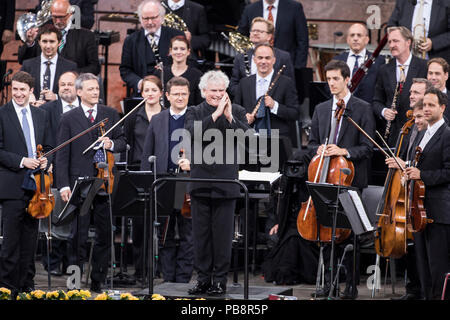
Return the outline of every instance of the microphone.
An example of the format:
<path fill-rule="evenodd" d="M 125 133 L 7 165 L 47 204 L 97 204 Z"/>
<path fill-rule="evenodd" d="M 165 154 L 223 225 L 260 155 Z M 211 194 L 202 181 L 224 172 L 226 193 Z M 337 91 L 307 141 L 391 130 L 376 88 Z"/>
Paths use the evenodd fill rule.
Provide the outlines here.
<path fill-rule="evenodd" d="M 156 159 L 156 156 L 152 155 L 153 156 L 149 156 L 148 161 L 150 163 L 154 163 Z"/>
<path fill-rule="evenodd" d="M 353 249 L 354 249 L 352 244 L 348 244 L 344 249 L 344 253 L 349 251 L 353 251 Z"/>
<path fill-rule="evenodd" d="M 4 74 L 3 79 L 5 79 L 8 75 L 12 74 L 13 70 L 12 72 L 12 69 L 8 69 L 8 71 Z"/>
<path fill-rule="evenodd" d="M 352 173 L 351 169 L 347 168 L 341 168 L 340 170 L 343 174 L 348 175 L 350 175 Z"/>

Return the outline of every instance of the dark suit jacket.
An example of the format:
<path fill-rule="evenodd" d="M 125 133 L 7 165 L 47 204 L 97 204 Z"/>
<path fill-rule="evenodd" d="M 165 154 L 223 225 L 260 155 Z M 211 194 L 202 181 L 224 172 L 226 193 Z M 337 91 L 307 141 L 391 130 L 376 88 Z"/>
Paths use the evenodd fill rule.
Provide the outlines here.
<path fill-rule="evenodd" d="M 83 151 L 95 141 L 99 135 L 98 129 L 94 129 L 58 151 L 56 154 L 56 167 L 59 169 L 56 171 L 57 189 L 67 186 L 73 187 L 75 180 L 79 177 L 87 176 L 91 177 L 95 175 L 93 160 L 95 150 L 92 149 L 83 155 Z M 58 130 L 57 143 L 58 145 L 68 140 L 74 136 L 92 126 L 83 111 L 82 107 L 78 107 L 63 114 L 61 118 Z M 106 118 L 109 118 L 104 127 L 105 131 L 109 130 L 115 123 L 119 121 L 119 114 L 115 109 L 104 105 L 98 105 L 97 113 L 94 124 Z M 114 152 L 120 153 L 126 149 L 126 143 L 122 128 L 118 125 L 108 136 L 114 143 Z"/>
<path fill-rule="evenodd" d="M 154 115 L 150 121 L 147 131 L 141 163 L 141 170 L 146 170 L 144 171 L 152 170 L 152 165 L 147 161 L 150 155 L 156 155 L 156 167 L 157 173 L 166 173 L 168 170 L 168 163 L 170 155 L 169 144 L 169 121 L 170 113 L 169 109 L 166 109 L 155 115 Z M 183 149 L 187 151 L 187 147 L 190 143 L 189 139 L 185 140 L 186 145 Z M 189 154 L 185 156 L 189 158 Z"/>
<path fill-rule="evenodd" d="M 236 93 L 237 87 L 241 79 L 247 77 L 246 71 L 246 67 L 244 54 L 239 53 L 235 56 L 234 61 L 234 65 L 232 71 L 232 75 L 230 81 L 229 90 L 233 97 Z M 275 48 L 275 56 L 276 60 L 274 68 L 276 74 L 283 65 L 287 65 L 282 74 L 288 77 L 294 81 L 295 86 L 295 76 L 294 69 L 289 53 L 280 49 Z M 248 58 L 249 68 L 251 68 L 251 62 L 253 58 L 253 49 L 248 51 Z"/>
<path fill-rule="evenodd" d="M 293 0 L 280 0 L 275 26 L 274 43 L 275 47 L 289 52 L 295 68 L 299 69 L 306 67 L 307 62 L 309 41 L 306 20 L 301 3 Z M 245 35 L 249 35 L 252 20 L 256 17 L 263 17 L 263 5 L 261 0 L 246 6 L 242 15 L 239 25 L 238 31 Z"/>
<path fill-rule="evenodd" d="M 38 100 L 41 89 L 41 55 L 37 56 L 37 57 L 25 60 L 21 68 L 21 71 L 26 71 L 34 77 L 35 81 L 35 85 L 33 93 Z M 57 63 L 54 78 L 52 91 L 56 94 L 58 94 L 58 80 L 60 76 L 64 73 L 68 71 L 76 71 L 76 64 L 58 55 Z"/>
<path fill-rule="evenodd" d="M 357 97 L 369 103 L 372 103 L 374 93 L 377 74 L 380 66 L 385 64 L 385 56 L 378 56 L 377 58 L 370 68 L 367 74 L 363 78 L 359 84 L 356 89 L 352 94 Z M 349 52 L 350 51 L 346 51 L 334 57 L 333 59 L 340 60 L 346 62 L 348 58 Z M 371 57 L 372 53 L 366 50 L 366 55 L 364 61 Z"/>
<path fill-rule="evenodd" d="M 245 116 L 245 109 L 239 105 L 233 104 L 232 107 L 233 120 L 230 124 L 222 114 L 215 123 L 212 119 L 211 114 L 215 111 L 215 107 L 209 106 L 206 101 L 196 106 L 187 109 L 185 121 L 185 127 L 189 132 L 191 140 L 191 168 L 190 177 L 195 178 L 232 179 L 238 179 L 238 175 L 239 165 L 237 161 L 237 147 L 235 142 L 233 146 L 233 150 L 227 148 L 225 136 L 227 129 L 235 130 L 240 129 L 245 130 L 250 129 Z M 238 197 L 240 188 L 238 185 L 227 183 L 190 183 L 188 186 L 188 191 L 191 195 L 215 198 L 234 198 Z M 223 138 L 223 144 L 218 145 L 224 157 L 208 165 L 203 157 L 203 153 L 206 147 L 211 144 L 211 141 L 198 141 L 197 138 L 202 138 L 207 129 L 214 129 L 219 130 Z M 227 156 L 232 150 L 234 154 L 233 163 L 226 162 Z M 198 154 L 203 158 L 196 159 L 196 151 L 201 145 L 201 150 L 197 150 Z M 195 126 L 200 126 L 202 132 L 195 132 Z M 218 158 L 219 151 L 214 153 Z M 212 153 L 205 152 L 207 155 Z"/>
<path fill-rule="evenodd" d="M 449 1 L 443 0 L 434 0 L 432 4 L 430 20 L 430 24 L 428 32 L 428 36 L 432 41 L 432 49 L 429 53 L 430 58 L 437 57 L 443 57 L 446 61 L 450 63 L 450 5 Z M 388 22 L 388 26 L 404 26 L 412 31 L 412 20 L 414 11 L 414 7 L 411 0 L 397 0 L 395 7 Z"/>
<path fill-rule="evenodd" d="M 153 59 L 150 61 L 146 61 L 146 43 L 148 40 L 146 39 L 144 28 L 133 33 L 126 38 L 123 45 L 121 62 L 119 69 L 122 80 L 126 83 L 127 87 L 132 88 L 137 92 L 137 85 L 140 80 L 147 75 L 154 73 L 154 67 L 152 70 L 148 70 L 148 65 L 156 62 L 153 52 L 149 52 Z M 184 33 L 175 29 L 162 26 L 161 29 L 161 36 L 159 40 L 159 54 L 164 64 L 167 64 L 170 44 L 170 40 L 175 36 L 180 35 L 184 35 Z"/>
<path fill-rule="evenodd" d="M 23 157 L 27 157 L 28 153 L 25 139 L 19 119 L 16 114 L 12 101 L 0 107 L 0 199 L 21 199 L 25 193 L 21 186 L 24 180 L 25 173 L 27 172 L 27 168 L 20 168 L 20 163 Z M 51 147 L 50 137 L 51 135 L 48 123 L 47 113 L 39 108 L 31 107 L 31 114 L 33 122 L 36 145 L 40 144 L 45 148 Z"/>
<path fill-rule="evenodd" d="M 421 171 L 420 176 L 425 185 L 425 208 L 427 212 L 427 217 L 434 220 L 434 223 L 439 223 L 450 224 L 450 135 L 450 128 L 444 123 L 432 137 L 425 147 L 421 156 L 417 167 Z M 418 137 L 418 143 L 420 143 L 421 137 Z"/>
<path fill-rule="evenodd" d="M 344 116 L 338 136 L 337 146 L 347 149 L 350 154 L 350 161 L 352 161 L 355 168 L 355 173 L 352 185 L 359 188 L 363 188 L 367 186 L 368 182 L 368 166 L 372 153 L 372 143 L 348 120 Z M 332 99 L 316 105 L 312 120 L 310 138 L 308 146 L 311 155 L 315 155 L 319 146 L 325 143 L 326 138 L 328 138 L 330 133 L 332 104 Z M 346 107 L 346 112 L 369 136 L 373 137 L 375 132 L 375 125 L 373 116 L 369 104 L 361 99 L 352 96 L 349 101 Z"/>
<path fill-rule="evenodd" d="M 297 91 L 291 79 L 282 75 L 280 77 L 272 89 L 270 96 L 279 103 L 277 114 L 270 113 L 270 121 L 271 129 L 279 129 L 279 135 L 289 136 L 291 135 L 290 128 L 290 123 L 298 119 L 300 108 L 298 102 Z M 256 75 L 252 75 L 241 80 L 237 88 L 234 103 L 238 104 L 244 107 L 247 113 L 252 113 L 257 103 L 256 94 Z M 274 73 L 271 81 L 273 81 Z"/>
<path fill-rule="evenodd" d="M 97 76 L 100 72 L 100 64 L 98 58 L 98 45 L 94 33 L 85 29 L 70 29 L 68 33 L 67 33 L 65 46 L 60 54 L 63 58 L 67 59 L 76 63 L 76 71 L 79 73 L 92 73 Z M 31 47 L 29 47 L 25 44 L 20 47 L 18 53 L 18 60 L 21 65 L 26 59 L 39 56 L 41 52 L 40 46 L 36 43 Z"/>
<path fill-rule="evenodd" d="M 58 129 L 60 119 L 63 113 L 62 106 L 61 98 L 56 99 L 58 100 L 51 101 L 44 104 L 40 107 L 40 109 L 45 110 L 47 113 L 49 121 L 49 125 L 51 133 L 52 145 L 56 146 L 56 140 Z"/>
<path fill-rule="evenodd" d="M 188 29 L 192 36 L 190 43 L 191 47 L 191 51 L 195 51 L 209 48 L 210 43 L 209 28 L 205 8 L 200 4 L 192 1 L 186 0 L 184 6 L 173 12 L 181 17 L 186 24 Z M 163 2 L 167 4 L 167 0 Z"/>
<path fill-rule="evenodd" d="M 399 132 L 406 120 L 406 112 L 410 109 L 409 92 L 413 78 L 426 78 L 427 74 L 427 69 L 426 60 L 413 56 L 410 64 L 405 82 L 402 91 L 397 100 L 397 113 L 396 117 L 392 122 L 388 143 L 390 146 L 394 146 Z M 381 114 L 383 108 L 390 108 L 392 103 L 396 86 L 396 59 L 391 59 L 391 61 L 387 64 L 380 66 L 377 76 L 374 96 L 372 106 L 376 118 L 381 119 L 380 122 L 384 124 L 382 128 L 378 128 L 383 131 L 380 134 L 384 134 L 385 122 Z"/>

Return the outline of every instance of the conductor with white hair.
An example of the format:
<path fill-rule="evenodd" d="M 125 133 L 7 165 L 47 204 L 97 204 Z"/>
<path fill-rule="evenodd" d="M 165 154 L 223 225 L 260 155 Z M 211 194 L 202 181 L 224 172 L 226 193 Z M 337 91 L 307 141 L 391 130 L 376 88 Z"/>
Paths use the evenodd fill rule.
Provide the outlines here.
<path fill-rule="evenodd" d="M 209 71 L 200 78 L 199 88 L 205 101 L 188 109 L 186 114 L 185 127 L 191 134 L 191 178 L 226 179 L 234 180 L 238 178 L 237 147 L 233 141 L 227 143 L 226 136 L 240 129 L 245 131 L 250 129 L 245 116 L 246 110 L 237 104 L 232 104 L 226 90 L 229 84 L 229 78 L 221 71 Z M 188 186 L 188 191 L 191 196 L 191 206 L 193 233 L 194 257 L 194 263 L 198 276 L 196 285 L 187 292 L 191 294 L 223 295 L 226 291 L 227 275 L 230 268 L 234 212 L 237 199 L 240 193 L 239 185 L 230 183 L 210 182 L 203 183 L 197 182 L 191 182 Z M 198 151 L 200 145 L 202 152 Z"/>

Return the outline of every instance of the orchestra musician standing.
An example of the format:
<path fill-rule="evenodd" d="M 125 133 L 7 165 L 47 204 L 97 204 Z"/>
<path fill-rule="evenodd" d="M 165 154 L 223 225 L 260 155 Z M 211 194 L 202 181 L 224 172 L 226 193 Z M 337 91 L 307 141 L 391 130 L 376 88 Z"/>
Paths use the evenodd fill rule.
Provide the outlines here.
<path fill-rule="evenodd" d="M 373 136 L 375 128 L 374 118 L 368 103 L 352 95 L 347 86 L 350 80 L 350 69 L 344 61 L 332 60 L 325 67 L 327 81 L 333 98 L 317 105 L 312 118 L 310 139 L 308 145 L 309 155 L 302 152 L 295 153 L 293 158 L 309 163 L 310 159 L 315 155 L 324 153 L 324 157 L 341 156 L 345 157 L 354 164 L 354 177 L 351 185 L 361 190 L 368 185 L 367 169 L 372 153 L 372 143 L 354 126 L 343 116 L 337 126 L 337 135 L 334 141 L 330 141 L 326 146 L 324 142 L 334 133 L 330 132 L 331 121 L 335 121 L 335 114 L 338 102 L 342 99 L 345 104 L 345 113 L 353 119 L 368 135 Z M 358 296 L 357 288 L 353 286 L 353 282 L 359 283 L 359 252 L 357 247 L 356 256 L 355 275 L 353 271 L 353 255 L 346 255 L 343 263 L 346 269 L 346 287 L 341 298 L 354 299 Z M 328 296 L 331 286 L 331 272 L 325 272 L 325 286 L 313 295 L 320 297 Z M 323 255 L 326 270 L 330 270 L 331 244 L 325 243 Z M 342 255 L 345 246 L 353 241 L 352 236 L 346 240 L 336 245 L 336 256 Z"/>
<path fill-rule="evenodd" d="M 390 146 L 394 146 L 399 133 L 406 120 L 406 112 L 409 108 L 409 90 L 411 86 L 413 78 L 426 78 L 427 69 L 425 60 L 412 55 L 411 48 L 413 41 L 413 37 L 410 31 L 404 27 L 391 27 L 387 29 L 389 49 L 393 58 L 389 63 L 381 66 L 377 75 L 375 90 L 372 103 L 373 111 L 377 120 L 377 129 L 381 134 L 385 133 L 387 121 L 391 121 L 390 133 L 387 141 Z M 396 110 L 391 109 L 394 98 L 396 98 Z"/>
<path fill-rule="evenodd" d="M 81 106 L 62 115 L 58 132 L 57 141 L 58 145 L 66 141 L 104 119 L 109 118 L 104 128 L 106 131 L 119 121 L 119 114 L 115 109 L 98 103 L 100 91 L 98 78 L 92 74 L 88 73 L 79 75 L 75 84 L 78 95 L 81 101 Z M 98 174 L 94 161 L 96 150 L 91 148 L 87 153 L 83 154 L 84 150 L 100 137 L 92 130 L 90 133 L 83 136 L 56 152 L 57 181 L 62 200 L 66 202 L 70 199 L 75 182 L 80 177 L 94 177 Z M 93 200 L 91 213 L 93 214 L 96 236 L 93 253 L 91 277 L 91 290 L 95 292 L 101 292 L 101 286 L 105 281 L 108 268 L 111 245 L 111 221 L 109 211 L 108 193 L 100 189 Z M 71 264 L 79 264 L 82 271 L 83 262 L 87 261 L 87 240 L 91 214 L 82 215 L 72 223 L 72 230 L 68 244 L 73 253 L 69 257 L 77 257 L 77 261 L 71 261 Z M 126 141 L 121 127 L 117 127 L 101 140 L 104 145 L 97 152 L 103 152 L 103 148 L 108 152 L 115 152 L 119 153 L 125 151 Z"/>
<path fill-rule="evenodd" d="M 418 271 L 425 299 L 430 300 L 440 299 L 442 294 L 445 274 L 449 272 L 450 236 L 450 219 L 448 203 L 450 188 L 450 129 L 443 119 L 443 115 L 447 102 L 447 96 L 436 88 L 430 88 L 425 93 L 423 100 L 423 107 L 425 119 L 428 124 L 427 129 L 422 131 L 415 141 L 417 146 L 422 150 L 417 167 L 406 167 L 406 175 L 409 180 L 422 180 L 425 185 L 425 199 L 424 204 L 428 218 L 433 220 L 433 223 L 428 223 L 426 227 L 419 235 L 424 240 L 416 242 L 417 262 Z M 445 298 L 449 299 L 448 293 Z M 447 293 L 450 291 L 447 286 Z"/>
<path fill-rule="evenodd" d="M 34 262 L 38 233 L 38 221 L 27 212 L 27 208 L 34 193 L 23 188 L 24 181 L 32 170 L 39 168 L 46 169 L 49 162 L 45 157 L 36 158 L 36 145 L 41 145 L 45 148 L 51 146 L 51 135 L 46 112 L 29 105 L 29 98 L 33 91 L 34 80 L 31 75 L 21 70 L 13 75 L 11 88 L 12 92 L 12 100 L 0 108 L 0 202 L 2 206 L 3 240 L 0 252 L 0 286 L 10 289 L 13 298 L 20 292 L 31 292 L 34 288 L 34 271 Z"/>
<path fill-rule="evenodd" d="M 156 174 L 173 173 L 190 170 L 190 162 L 186 157 L 187 147 L 190 143 L 186 136 L 182 141 L 183 135 L 179 136 L 177 130 L 184 130 L 185 119 L 188 106 L 190 84 L 188 80 L 182 77 L 173 77 L 167 84 L 166 96 L 170 104 L 170 108 L 163 111 L 152 118 L 147 130 L 141 163 L 141 170 L 150 170 L 154 167 L 148 162 L 149 156 L 156 156 Z M 164 243 L 159 253 L 164 282 L 188 283 L 192 277 L 193 267 L 192 224 L 192 219 L 182 215 L 179 209 L 174 209 L 169 216 L 169 222 Z"/>
<path fill-rule="evenodd" d="M 428 69 L 427 70 L 427 78 L 435 87 L 439 89 L 448 96 L 448 90 L 446 86 L 449 75 L 450 67 L 446 60 L 442 58 L 439 57 L 428 60 L 427 65 Z M 444 119 L 448 124 L 450 120 L 450 110 L 448 102 L 444 112 Z"/>

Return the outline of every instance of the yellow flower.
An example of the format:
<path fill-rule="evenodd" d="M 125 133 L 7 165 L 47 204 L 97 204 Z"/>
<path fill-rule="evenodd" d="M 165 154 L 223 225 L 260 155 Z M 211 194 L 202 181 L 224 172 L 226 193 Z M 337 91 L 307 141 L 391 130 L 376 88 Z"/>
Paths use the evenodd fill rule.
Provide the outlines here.
<path fill-rule="evenodd" d="M 80 290 L 79 292 L 82 297 L 86 298 L 90 298 L 91 296 L 91 295 L 90 291 L 86 290 Z"/>
<path fill-rule="evenodd" d="M 97 295 L 97 297 L 93 300 L 112 300 L 112 299 L 106 292 L 102 292 L 104 293 Z"/>
<path fill-rule="evenodd" d="M 2 287 L 0 289 L 0 300 L 9 300 L 11 297 L 11 291 L 9 289 Z"/>
<path fill-rule="evenodd" d="M 36 299 L 44 299 L 45 297 L 45 292 L 41 290 L 35 290 L 31 292 L 30 295 L 33 300 L 33 298 Z"/>
<path fill-rule="evenodd" d="M 120 295 L 120 300 L 139 300 L 138 298 L 134 296 L 129 293 L 124 293 Z"/>
<path fill-rule="evenodd" d="M 159 294 L 153 294 L 151 298 L 151 300 L 165 300 L 167 299 L 163 296 Z"/>

